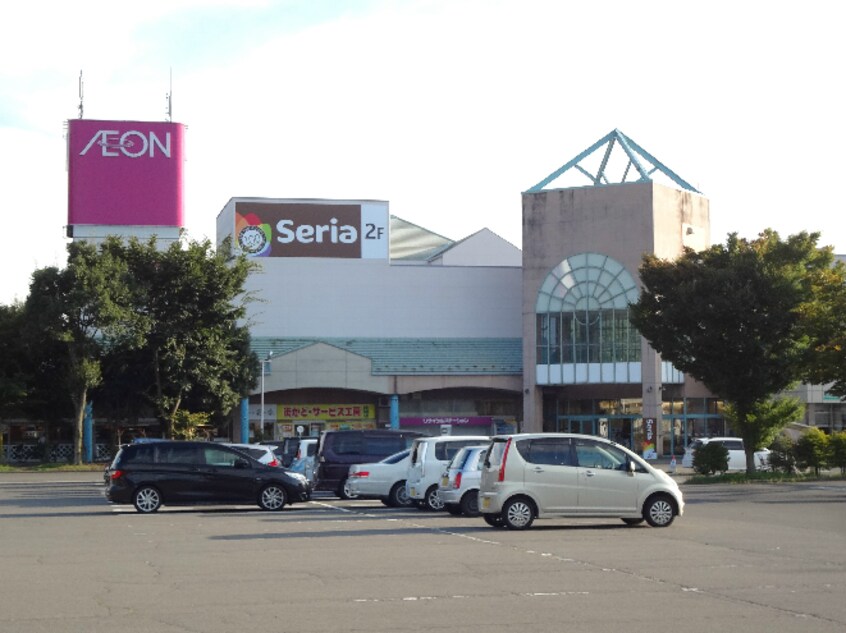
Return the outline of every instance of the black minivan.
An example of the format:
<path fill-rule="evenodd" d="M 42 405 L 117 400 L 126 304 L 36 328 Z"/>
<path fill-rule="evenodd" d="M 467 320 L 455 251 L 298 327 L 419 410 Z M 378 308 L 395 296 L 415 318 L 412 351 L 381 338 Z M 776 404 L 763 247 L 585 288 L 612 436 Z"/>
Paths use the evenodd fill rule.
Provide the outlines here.
<path fill-rule="evenodd" d="M 293 502 L 306 501 L 310 495 L 309 485 L 304 477 L 277 467 L 262 464 L 243 452 L 231 447 L 212 442 L 164 440 L 155 442 L 132 444 L 121 447 L 107 471 L 106 498 L 114 504 L 133 504 L 138 511 L 144 513 L 156 512 L 162 505 L 211 504 L 258 504 L 263 510 L 276 511 Z"/>
<path fill-rule="evenodd" d="M 350 495 L 346 488 L 349 467 L 354 464 L 376 462 L 410 447 L 414 439 L 424 435 L 418 432 L 383 430 L 355 430 L 325 431 L 321 436 L 317 447 L 315 485 L 316 490 L 334 491 L 337 496 L 343 499 L 349 499 Z"/>

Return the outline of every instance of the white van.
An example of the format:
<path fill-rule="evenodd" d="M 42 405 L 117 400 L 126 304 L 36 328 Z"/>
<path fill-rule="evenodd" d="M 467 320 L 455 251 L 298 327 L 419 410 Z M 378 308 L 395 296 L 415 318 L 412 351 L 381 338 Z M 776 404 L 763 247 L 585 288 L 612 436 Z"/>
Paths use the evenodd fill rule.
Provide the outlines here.
<path fill-rule="evenodd" d="M 489 443 L 490 436 L 438 436 L 419 438 L 415 439 L 411 447 L 411 457 L 406 484 L 409 498 L 421 509 L 434 510 L 442 510 L 444 505 L 438 494 L 438 489 L 441 477 L 454 456 L 461 448 Z"/>
<path fill-rule="evenodd" d="M 601 437 L 566 433 L 498 435 L 492 438 L 482 469 L 479 496 L 479 508 L 488 525 L 518 530 L 529 528 L 536 518 L 553 517 L 620 518 L 629 526 L 645 522 L 654 527 L 668 527 L 676 516 L 681 516 L 684 508 L 683 497 L 678 485 L 668 474 L 655 468 L 627 448 Z"/>

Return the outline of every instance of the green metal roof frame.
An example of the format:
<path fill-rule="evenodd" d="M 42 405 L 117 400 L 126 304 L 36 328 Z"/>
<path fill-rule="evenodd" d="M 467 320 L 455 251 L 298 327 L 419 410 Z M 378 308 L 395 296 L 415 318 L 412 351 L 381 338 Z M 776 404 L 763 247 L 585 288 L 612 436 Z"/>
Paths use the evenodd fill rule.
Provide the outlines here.
<path fill-rule="evenodd" d="M 424 338 L 420 339 L 402 338 L 258 337 L 251 340 L 251 349 L 262 359 L 267 359 L 271 353 L 276 358 L 320 342 L 372 360 L 372 375 L 514 375 L 522 373 L 522 340 L 518 338 Z"/>
<path fill-rule="evenodd" d="M 696 193 L 701 193 L 689 183 L 683 179 L 619 130 L 615 129 L 537 184 L 527 190 L 526 193 L 539 193 L 548 185 L 570 169 L 574 169 L 585 175 L 596 186 L 611 184 L 605 171 L 613 149 L 617 143 L 628 157 L 628 164 L 619 183 L 632 182 L 643 182 L 652 181 L 652 174 L 659 172 L 670 179 L 682 189 Z M 582 167 L 579 163 L 604 146 L 605 151 L 596 173 L 592 173 Z M 632 168 L 639 174 L 639 178 L 626 181 Z"/>

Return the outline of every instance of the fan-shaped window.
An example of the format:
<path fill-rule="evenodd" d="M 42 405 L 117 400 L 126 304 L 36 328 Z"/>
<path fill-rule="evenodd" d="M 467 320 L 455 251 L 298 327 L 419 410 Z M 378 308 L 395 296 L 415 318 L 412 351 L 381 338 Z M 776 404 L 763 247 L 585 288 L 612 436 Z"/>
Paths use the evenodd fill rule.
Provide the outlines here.
<path fill-rule="evenodd" d="M 539 364 L 635 362 L 640 361 L 640 336 L 629 320 L 629 304 L 638 301 L 638 291 L 633 278 L 620 263 L 609 257 L 594 253 L 583 253 L 568 258 L 553 268 L 541 285 L 536 302 L 538 359 Z"/>

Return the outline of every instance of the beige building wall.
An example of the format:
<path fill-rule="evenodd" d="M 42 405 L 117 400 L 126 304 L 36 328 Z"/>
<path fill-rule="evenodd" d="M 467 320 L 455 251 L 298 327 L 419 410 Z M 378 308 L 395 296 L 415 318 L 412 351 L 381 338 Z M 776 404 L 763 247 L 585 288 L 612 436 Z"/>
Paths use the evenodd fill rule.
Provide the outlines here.
<path fill-rule="evenodd" d="M 685 246 L 700 250 L 710 245 L 709 202 L 701 195 L 668 187 L 651 182 L 563 189 L 523 194 L 523 280 L 522 293 L 524 388 L 524 412 L 523 431 L 542 431 L 542 394 L 536 383 L 536 325 L 535 306 L 540 285 L 551 269 L 565 259 L 579 253 L 592 252 L 610 256 L 622 264 L 639 284 L 638 270 L 644 253 L 654 253 L 664 258 L 675 258 Z M 644 343 L 642 393 L 646 416 L 660 418 L 660 363 L 654 351 Z M 603 385 L 606 391 L 613 395 L 614 385 Z"/>

